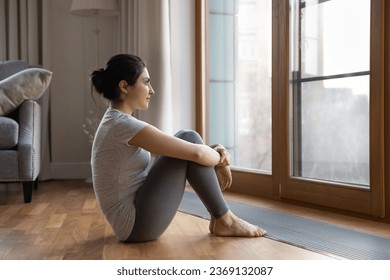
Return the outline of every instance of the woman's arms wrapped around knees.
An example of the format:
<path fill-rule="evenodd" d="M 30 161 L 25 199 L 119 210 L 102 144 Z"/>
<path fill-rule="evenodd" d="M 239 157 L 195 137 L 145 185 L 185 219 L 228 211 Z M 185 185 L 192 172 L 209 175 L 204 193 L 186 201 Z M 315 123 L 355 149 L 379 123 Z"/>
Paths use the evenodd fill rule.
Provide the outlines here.
<path fill-rule="evenodd" d="M 184 140 L 168 135 L 154 127 L 150 125 L 148 125 L 134 136 L 128 143 L 145 149 L 152 153 L 152 154 L 161 155 L 193 161 L 206 166 L 214 166 L 219 183 L 222 190 L 231 187 L 232 179 L 229 164 L 230 166 L 230 156 L 227 150 L 220 144 L 210 146 L 190 143 Z"/>

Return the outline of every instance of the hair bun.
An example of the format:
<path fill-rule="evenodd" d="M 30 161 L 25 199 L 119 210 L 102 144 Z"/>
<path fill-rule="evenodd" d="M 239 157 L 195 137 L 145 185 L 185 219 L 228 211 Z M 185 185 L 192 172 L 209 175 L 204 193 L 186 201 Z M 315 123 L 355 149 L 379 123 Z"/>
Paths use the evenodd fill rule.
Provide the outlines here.
<path fill-rule="evenodd" d="M 103 68 L 99 68 L 101 69 L 96 70 L 91 73 L 90 77 L 92 84 L 97 92 L 100 94 L 103 94 L 104 90 L 104 85 L 105 77 L 104 79 L 105 73 L 105 69 Z"/>

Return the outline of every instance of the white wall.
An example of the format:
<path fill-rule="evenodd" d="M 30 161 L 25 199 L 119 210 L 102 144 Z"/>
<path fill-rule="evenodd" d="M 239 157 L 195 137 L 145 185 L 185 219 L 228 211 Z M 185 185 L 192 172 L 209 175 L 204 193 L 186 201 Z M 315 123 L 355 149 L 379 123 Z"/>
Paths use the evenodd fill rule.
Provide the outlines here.
<path fill-rule="evenodd" d="M 51 0 L 49 6 L 50 19 L 49 17 L 50 58 L 53 75 L 51 86 L 50 120 L 51 134 L 51 164 L 50 175 L 52 179 L 63 178 L 86 178 L 90 176 L 90 150 L 91 146 L 86 135 L 83 131 L 83 127 L 90 110 L 96 108 L 90 95 L 89 80 L 89 73 L 96 68 L 96 38 L 93 32 L 95 28 L 95 19 L 71 15 L 69 11 L 71 0 Z M 194 0 L 174 0 L 172 10 L 174 23 L 172 44 L 175 55 L 173 63 L 174 80 L 173 87 L 175 107 L 174 118 L 174 128 L 177 130 L 181 128 L 195 128 L 195 29 Z M 99 18 L 99 42 L 100 50 L 99 67 L 103 67 L 108 58 L 117 53 L 117 18 Z"/>

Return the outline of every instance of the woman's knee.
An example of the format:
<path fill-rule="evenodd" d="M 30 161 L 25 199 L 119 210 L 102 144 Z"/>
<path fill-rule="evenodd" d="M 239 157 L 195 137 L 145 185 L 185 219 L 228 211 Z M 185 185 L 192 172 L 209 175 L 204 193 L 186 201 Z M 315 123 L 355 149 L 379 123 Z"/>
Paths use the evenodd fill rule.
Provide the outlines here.
<path fill-rule="evenodd" d="M 188 142 L 190 142 L 200 144 L 204 144 L 204 142 L 202 138 L 196 131 L 188 129 L 183 129 L 185 130 L 181 130 L 175 134 L 175 137 L 179 138 Z"/>

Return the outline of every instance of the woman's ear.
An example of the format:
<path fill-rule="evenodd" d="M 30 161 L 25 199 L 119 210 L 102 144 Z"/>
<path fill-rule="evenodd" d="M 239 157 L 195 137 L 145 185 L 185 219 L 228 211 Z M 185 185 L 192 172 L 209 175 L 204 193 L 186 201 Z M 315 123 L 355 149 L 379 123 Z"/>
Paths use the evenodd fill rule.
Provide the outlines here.
<path fill-rule="evenodd" d="M 119 88 L 121 93 L 127 94 L 128 93 L 127 89 L 127 85 L 128 85 L 126 81 L 125 80 L 121 80 L 119 83 Z"/>

